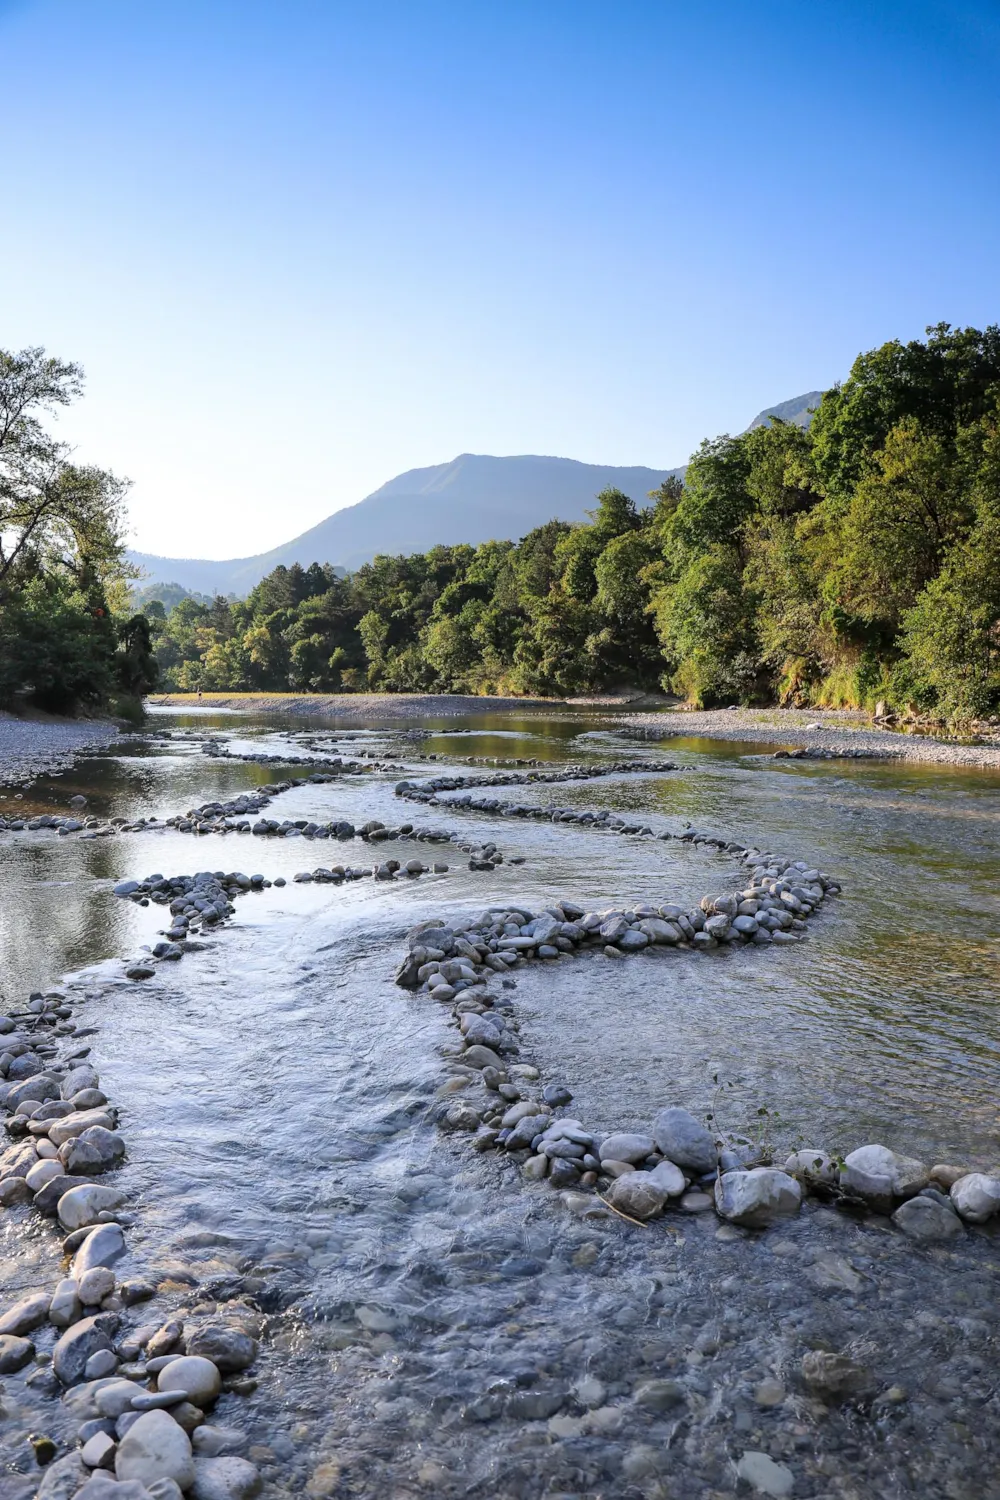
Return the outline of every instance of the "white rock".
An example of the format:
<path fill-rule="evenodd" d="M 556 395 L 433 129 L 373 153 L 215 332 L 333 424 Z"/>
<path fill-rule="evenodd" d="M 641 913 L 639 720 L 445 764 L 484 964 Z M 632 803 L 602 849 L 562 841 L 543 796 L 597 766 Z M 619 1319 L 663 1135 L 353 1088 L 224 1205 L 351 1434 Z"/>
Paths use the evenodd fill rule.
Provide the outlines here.
<path fill-rule="evenodd" d="M 21 1336 L 39 1327 L 47 1320 L 51 1303 L 51 1295 L 43 1292 L 35 1292 L 21 1298 L 8 1309 L 0 1318 L 0 1335 L 8 1335 Z"/>
<path fill-rule="evenodd" d="M 971 1173 L 962 1177 L 951 1186 L 950 1197 L 960 1217 L 970 1223 L 982 1224 L 1000 1210 L 1000 1178 L 978 1173 Z"/>
<path fill-rule="evenodd" d="M 255 1465 L 244 1459 L 236 1457 L 215 1457 L 211 1458 L 197 1458 L 194 1463 L 195 1477 L 191 1493 L 194 1500 L 252 1500 L 260 1492 L 262 1485 L 261 1477 Z"/>
<path fill-rule="evenodd" d="M 92 1468 L 110 1467 L 116 1447 L 114 1439 L 104 1432 L 98 1432 L 83 1445 L 80 1456 L 85 1464 Z"/>
<path fill-rule="evenodd" d="M 143 1414 L 133 1423 L 119 1444 L 115 1459 L 115 1472 L 118 1480 L 135 1480 L 146 1485 L 164 1477 L 173 1479 L 185 1491 L 194 1480 L 194 1465 L 189 1437 L 166 1411 L 155 1410 Z"/>
<path fill-rule="evenodd" d="M 837 1183 L 838 1170 L 832 1158 L 819 1149 L 806 1148 L 795 1152 L 788 1157 L 784 1165 L 784 1172 L 805 1182 Z"/>
<path fill-rule="evenodd" d="M 99 1304 L 115 1290 L 115 1274 L 107 1267 L 94 1267 L 83 1274 L 78 1283 L 78 1294 L 80 1302 L 85 1306 L 94 1306 Z"/>
<path fill-rule="evenodd" d="M 669 1198 L 678 1197 L 686 1190 L 687 1183 L 683 1173 L 680 1168 L 672 1162 L 664 1160 L 648 1173 L 649 1178 L 666 1192 Z"/>
<path fill-rule="evenodd" d="M 180 1356 L 160 1371 L 157 1378 L 157 1389 L 161 1391 L 184 1391 L 194 1405 L 201 1407 L 217 1398 L 221 1387 L 220 1372 L 213 1362 L 200 1356 Z"/>
<path fill-rule="evenodd" d="M 116 1419 L 131 1409 L 131 1402 L 141 1388 L 134 1382 L 123 1378 L 110 1380 L 95 1392 L 94 1401 L 98 1412 L 101 1417 Z"/>
<path fill-rule="evenodd" d="M 125 1202 L 125 1195 L 117 1189 L 106 1187 L 96 1183 L 88 1183 L 71 1189 L 60 1198 L 57 1207 L 57 1213 L 61 1224 L 68 1230 L 72 1231 L 97 1222 L 99 1213 L 116 1209 Z"/>
<path fill-rule="evenodd" d="M 36 1193 L 50 1181 L 64 1174 L 65 1169 L 60 1160 L 40 1159 L 27 1172 L 25 1180 L 32 1193 Z"/>
<path fill-rule="evenodd" d="M 847 1156 L 840 1174 L 840 1183 L 844 1189 L 870 1202 L 875 1207 L 888 1211 L 895 1200 L 912 1197 L 930 1182 L 928 1169 L 921 1162 L 899 1155 L 883 1145 L 871 1144 L 859 1148 Z"/>
<path fill-rule="evenodd" d="M 791 1494 L 794 1486 L 794 1476 L 787 1466 L 777 1463 L 766 1454 L 761 1452 L 750 1451 L 743 1454 L 737 1465 L 737 1476 L 749 1484 L 756 1492 L 779 1500 Z"/>
<path fill-rule="evenodd" d="M 743 1227 L 764 1228 L 780 1220 L 797 1214 L 801 1203 L 801 1187 L 796 1179 L 774 1168 L 760 1167 L 744 1171 L 725 1172 L 715 1183 L 715 1205 L 720 1216 Z"/>
<path fill-rule="evenodd" d="M 114 1120 L 105 1108 L 96 1108 L 89 1110 L 75 1112 L 61 1119 L 54 1121 L 48 1132 L 48 1138 L 57 1147 L 94 1125 L 100 1125 L 108 1129 L 114 1129 Z"/>
<path fill-rule="evenodd" d="M 59 1282 L 53 1295 L 48 1315 L 50 1320 L 56 1327 L 67 1328 L 81 1317 L 81 1306 L 77 1293 L 77 1282 L 70 1277 Z"/>
<path fill-rule="evenodd" d="M 239 1429 L 213 1426 L 208 1424 L 203 1424 L 196 1428 L 191 1437 L 193 1448 L 196 1456 L 215 1457 L 225 1454 L 236 1454 L 248 1446 L 248 1436 Z"/>
<path fill-rule="evenodd" d="M 606 1159 L 634 1164 L 641 1162 L 653 1152 L 654 1144 L 651 1137 L 638 1134 L 617 1133 L 608 1137 L 599 1147 L 599 1156 L 602 1161 Z"/>

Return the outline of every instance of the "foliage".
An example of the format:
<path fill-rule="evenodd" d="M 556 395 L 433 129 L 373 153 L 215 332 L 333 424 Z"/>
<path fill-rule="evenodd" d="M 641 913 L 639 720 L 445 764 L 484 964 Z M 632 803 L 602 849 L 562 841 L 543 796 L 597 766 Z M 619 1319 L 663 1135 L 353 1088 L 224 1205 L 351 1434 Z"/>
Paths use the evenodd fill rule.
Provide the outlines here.
<path fill-rule="evenodd" d="M 23 696 L 52 711 L 73 712 L 80 706 L 108 707 L 114 698 L 137 699 L 156 681 L 148 624 L 128 611 L 127 570 L 124 560 L 124 499 L 128 485 L 108 471 L 72 463 L 69 449 L 50 433 L 41 420 L 80 395 L 83 377 L 79 366 L 48 357 L 40 348 L 0 353 L 0 702 L 8 705 Z"/>

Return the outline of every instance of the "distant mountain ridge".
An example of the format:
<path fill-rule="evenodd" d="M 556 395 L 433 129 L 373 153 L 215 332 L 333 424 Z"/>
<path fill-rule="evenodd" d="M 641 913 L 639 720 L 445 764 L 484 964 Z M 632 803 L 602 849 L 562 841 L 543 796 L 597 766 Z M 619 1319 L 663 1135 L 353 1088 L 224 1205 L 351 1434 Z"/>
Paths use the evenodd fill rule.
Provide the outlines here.
<path fill-rule="evenodd" d="M 396 555 L 427 551 L 433 545 L 477 544 L 492 539 L 516 540 L 547 520 L 583 521 L 601 490 L 614 485 L 640 503 L 670 475 L 683 476 L 686 466 L 666 470 L 592 465 L 565 458 L 531 455 L 504 457 L 463 453 L 449 463 L 405 471 L 361 501 L 338 511 L 292 541 L 255 556 L 223 561 L 171 558 L 131 551 L 128 559 L 143 571 L 142 592 L 149 593 L 149 585 L 174 583 L 200 593 L 244 595 L 278 565 L 329 563 L 353 570 L 379 552 Z M 761 425 L 774 415 L 807 426 L 810 406 L 817 404 L 820 393 L 812 393 L 761 412 L 750 426 Z"/>

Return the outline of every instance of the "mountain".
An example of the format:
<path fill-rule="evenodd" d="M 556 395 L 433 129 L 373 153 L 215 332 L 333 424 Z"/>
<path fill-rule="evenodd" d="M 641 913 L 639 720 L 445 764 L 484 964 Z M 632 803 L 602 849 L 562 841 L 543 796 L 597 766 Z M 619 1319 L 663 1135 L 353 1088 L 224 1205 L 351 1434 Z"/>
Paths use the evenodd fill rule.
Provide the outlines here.
<path fill-rule="evenodd" d="M 747 430 L 752 430 L 762 426 L 770 426 L 770 418 L 776 418 L 803 428 L 809 427 L 813 412 L 823 397 L 823 391 L 814 391 L 764 410 L 756 416 Z"/>
<path fill-rule="evenodd" d="M 355 505 L 341 509 L 291 542 L 251 557 L 223 561 L 171 558 L 138 552 L 129 552 L 129 560 L 144 571 L 140 586 L 147 595 L 150 585 L 176 584 L 196 593 L 244 595 L 264 576 L 279 565 L 329 563 L 352 570 L 379 552 L 396 555 L 424 551 L 436 544 L 478 543 L 493 539 L 517 539 L 550 519 L 582 521 L 601 490 L 614 485 L 640 503 L 670 475 L 684 476 L 684 466 L 668 470 L 592 465 L 560 457 L 462 455 L 448 463 L 404 472 Z M 808 426 L 809 407 L 818 403 L 820 393 L 813 392 L 760 413 L 751 426 L 759 426 L 774 415 Z"/>
<path fill-rule="evenodd" d="M 536 456 L 497 457 L 464 453 L 449 463 L 402 473 L 357 504 L 342 509 L 292 541 L 261 555 L 228 561 L 206 561 L 166 558 L 135 552 L 128 557 L 149 576 L 142 583 L 178 583 L 191 590 L 243 596 L 267 573 L 281 564 L 327 562 L 353 569 L 382 551 L 395 555 L 427 550 L 435 544 L 479 543 L 491 539 L 517 539 L 549 519 L 583 520 L 601 489 L 614 485 L 640 502 L 670 474 L 684 471 L 591 465 L 564 458 Z"/>

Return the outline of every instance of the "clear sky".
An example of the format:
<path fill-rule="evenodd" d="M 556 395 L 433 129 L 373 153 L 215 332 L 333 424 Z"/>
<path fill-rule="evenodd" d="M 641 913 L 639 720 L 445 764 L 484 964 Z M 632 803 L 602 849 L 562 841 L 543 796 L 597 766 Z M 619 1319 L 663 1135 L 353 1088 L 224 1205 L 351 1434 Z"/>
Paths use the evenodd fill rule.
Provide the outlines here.
<path fill-rule="evenodd" d="M 170 555 L 222 557 L 254 553 L 288 539 L 403 470 L 471 452 L 558 454 L 601 463 L 675 466 L 705 435 L 741 429 L 759 408 L 842 378 L 858 351 L 940 320 L 980 326 L 1000 318 L 1000 7 L 995 1 L 781 0 L 314 0 L 0 0 L 0 50 L 7 143 L 0 194 L 0 345 L 41 344 L 86 366 L 88 395 L 60 424 L 83 457 L 132 477 L 133 544 Z"/>

